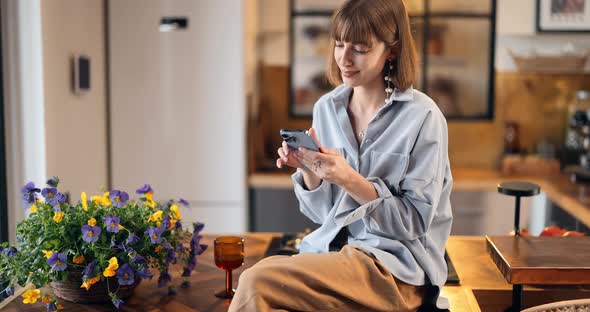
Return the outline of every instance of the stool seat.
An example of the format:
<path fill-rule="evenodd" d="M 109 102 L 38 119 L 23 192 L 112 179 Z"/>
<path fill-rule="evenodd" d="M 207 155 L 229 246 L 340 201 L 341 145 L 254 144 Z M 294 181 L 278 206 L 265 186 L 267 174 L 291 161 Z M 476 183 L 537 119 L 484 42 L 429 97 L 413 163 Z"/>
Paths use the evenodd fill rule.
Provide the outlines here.
<path fill-rule="evenodd" d="M 498 192 L 507 195 L 512 196 L 525 197 L 532 196 L 536 195 L 540 193 L 540 187 L 536 184 L 528 182 L 514 181 L 509 182 L 505 182 L 498 184 L 497 188 Z"/>

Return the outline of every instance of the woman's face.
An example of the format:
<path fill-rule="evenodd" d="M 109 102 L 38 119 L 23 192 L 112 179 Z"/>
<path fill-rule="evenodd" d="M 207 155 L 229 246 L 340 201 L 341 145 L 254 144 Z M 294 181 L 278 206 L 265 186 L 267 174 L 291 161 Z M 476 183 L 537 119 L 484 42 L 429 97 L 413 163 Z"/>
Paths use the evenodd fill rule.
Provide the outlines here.
<path fill-rule="evenodd" d="M 366 44 L 358 43 L 335 41 L 334 56 L 336 62 L 341 72 L 341 76 L 344 84 L 351 87 L 363 86 L 367 86 L 377 82 L 383 80 L 382 72 L 386 61 L 390 54 L 390 49 L 386 49 L 384 42 L 373 39 L 373 43 L 370 46 Z"/>

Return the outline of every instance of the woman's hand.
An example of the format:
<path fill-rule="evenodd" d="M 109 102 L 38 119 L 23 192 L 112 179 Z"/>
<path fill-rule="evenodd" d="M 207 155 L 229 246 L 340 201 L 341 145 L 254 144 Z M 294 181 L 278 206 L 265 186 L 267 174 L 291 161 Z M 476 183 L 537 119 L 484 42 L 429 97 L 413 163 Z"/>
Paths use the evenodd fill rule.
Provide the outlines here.
<path fill-rule="evenodd" d="M 301 148 L 294 153 L 297 160 L 299 162 L 309 169 L 318 178 L 337 185 L 344 187 L 345 185 L 356 171 L 351 167 L 343 156 L 337 151 L 321 146 L 313 127 L 310 131 L 310 135 L 313 137 L 320 148 L 320 152 L 316 152 L 305 148 Z"/>
<path fill-rule="evenodd" d="M 281 146 L 278 150 L 279 159 L 277 159 L 276 164 L 278 168 L 282 168 L 283 165 L 301 169 L 302 174 L 305 185 L 308 190 L 313 190 L 317 188 L 321 183 L 321 179 L 308 167 L 304 166 L 301 162 L 295 155 L 299 152 L 290 149 L 285 141 L 283 141 Z M 321 148 L 321 145 L 318 139 L 317 134 L 313 128 L 309 128 L 309 133 L 315 141 L 317 145 Z"/>

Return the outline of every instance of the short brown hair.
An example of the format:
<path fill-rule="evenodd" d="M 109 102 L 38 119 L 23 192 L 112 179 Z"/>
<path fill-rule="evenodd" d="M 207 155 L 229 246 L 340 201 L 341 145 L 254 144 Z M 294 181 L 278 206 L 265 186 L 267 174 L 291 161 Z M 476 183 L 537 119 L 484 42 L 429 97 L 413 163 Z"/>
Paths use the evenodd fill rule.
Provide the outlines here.
<path fill-rule="evenodd" d="M 388 48 L 397 43 L 398 51 L 394 63 L 393 85 L 403 91 L 413 85 L 417 78 L 418 68 L 416 50 L 411 32 L 408 14 L 403 0 L 348 0 L 332 16 L 330 54 L 328 59 L 327 78 L 330 83 L 335 86 L 342 83 L 341 73 L 333 55 L 336 41 L 371 44 L 371 40 L 375 38 L 385 43 Z"/>

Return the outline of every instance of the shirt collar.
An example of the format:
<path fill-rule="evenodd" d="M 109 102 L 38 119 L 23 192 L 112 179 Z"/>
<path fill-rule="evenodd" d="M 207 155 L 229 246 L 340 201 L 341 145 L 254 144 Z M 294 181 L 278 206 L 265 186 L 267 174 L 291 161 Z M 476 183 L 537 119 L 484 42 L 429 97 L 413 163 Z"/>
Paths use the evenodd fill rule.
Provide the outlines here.
<path fill-rule="evenodd" d="M 404 102 L 413 100 L 414 96 L 414 90 L 412 86 L 409 86 L 406 90 L 402 91 L 396 87 L 392 94 L 386 102 L 385 106 L 389 106 L 394 102 Z M 353 88 L 348 86 L 344 86 L 340 92 L 337 92 L 334 97 L 334 101 L 340 104 L 344 104 L 344 106 L 347 106 L 351 92 L 352 92 Z"/>

